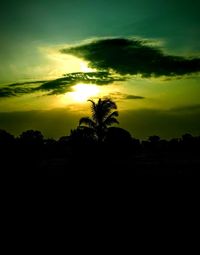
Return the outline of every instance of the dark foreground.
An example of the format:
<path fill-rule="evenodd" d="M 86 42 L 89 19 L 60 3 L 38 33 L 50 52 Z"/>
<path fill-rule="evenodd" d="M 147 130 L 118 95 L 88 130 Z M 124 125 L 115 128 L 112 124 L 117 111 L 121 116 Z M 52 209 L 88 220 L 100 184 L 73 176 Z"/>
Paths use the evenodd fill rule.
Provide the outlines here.
<path fill-rule="evenodd" d="M 64 176 L 69 174 L 71 175 L 73 170 L 78 174 L 79 171 L 83 172 L 84 171 L 88 172 L 92 171 L 98 174 L 98 173 L 113 174 L 117 172 L 120 172 L 126 175 L 130 176 L 130 174 L 134 176 L 198 176 L 200 172 L 200 160 L 195 158 L 191 159 L 180 159 L 182 158 L 172 159 L 166 158 L 158 159 L 153 156 L 146 156 L 142 155 L 137 157 L 129 158 L 129 160 L 116 160 L 115 162 L 111 161 L 97 162 L 99 161 L 93 162 L 89 159 L 81 160 L 81 162 L 72 161 L 62 158 L 53 158 L 50 160 L 42 162 L 42 165 L 38 168 L 40 174 L 44 174 L 50 176 Z"/>
<path fill-rule="evenodd" d="M 200 159 L 195 157 L 187 157 L 183 154 L 176 157 L 171 156 L 167 155 L 163 155 L 163 157 L 157 157 L 157 155 L 140 155 L 119 159 L 121 158 L 103 160 L 101 159 L 91 160 L 89 156 L 84 158 L 80 157 L 75 158 L 59 157 L 54 157 L 46 159 L 36 160 L 28 158 L 24 160 L 17 160 L 13 158 L 1 161 L 1 173 L 16 176 L 65 176 L 73 174 L 77 174 L 80 172 L 92 172 L 98 175 L 99 173 L 112 174 L 118 172 L 129 175 L 140 176 L 199 176 L 200 172 Z"/>
<path fill-rule="evenodd" d="M 5 140 L 1 139 L 0 150 L 1 159 L 0 163 L 1 169 L 1 174 L 13 176 L 65 176 L 72 175 L 99 176 L 97 175 L 111 176 L 117 174 L 123 174 L 123 176 L 199 176 L 200 172 L 200 141 L 199 137 L 193 137 L 187 134 L 180 139 L 173 139 L 169 141 L 161 140 L 157 136 L 152 137 L 147 141 L 141 141 L 132 138 L 119 140 L 118 138 L 109 140 L 101 144 L 96 143 L 87 139 L 83 140 L 66 137 L 62 137 L 59 141 L 51 140 L 38 139 L 38 135 L 32 132 L 31 137 L 20 137 L 19 139 L 8 137 Z"/>
<path fill-rule="evenodd" d="M 84 158 L 64 159 L 66 158 L 53 158 L 47 161 L 43 161 L 41 168 L 50 176 L 59 175 L 66 175 L 73 170 L 77 171 L 89 171 L 111 173 L 120 172 L 126 175 L 145 176 L 198 176 L 200 173 L 200 157 L 190 156 L 183 154 L 175 155 L 171 155 L 167 154 L 161 155 L 150 153 L 152 154 L 143 154 L 122 156 L 118 155 L 117 157 L 112 156 L 104 160 L 100 158 L 95 160 L 90 160 L 89 155 Z"/>

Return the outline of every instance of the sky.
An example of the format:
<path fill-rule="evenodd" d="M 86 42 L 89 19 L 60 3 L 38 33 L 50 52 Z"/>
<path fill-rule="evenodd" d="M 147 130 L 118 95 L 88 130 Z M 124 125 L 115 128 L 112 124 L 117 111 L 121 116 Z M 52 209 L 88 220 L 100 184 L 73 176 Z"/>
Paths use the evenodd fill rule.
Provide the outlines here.
<path fill-rule="evenodd" d="M 1 33 L 0 48 L 0 129 L 5 129 L 17 136 L 26 129 L 34 129 L 41 130 L 46 137 L 57 138 L 64 135 L 68 135 L 71 129 L 76 128 L 81 117 L 90 115 L 90 109 L 89 98 L 96 100 L 100 97 L 110 97 L 118 104 L 120 127 L 129 130 L 134 137 L 144 139 L 151 135 L 159 135 L 164 138 L 179 137 L 185 133 L 200 135 L 200 43 L 200 19 L 199 14 L 200 4 L 198 0 L 111 0 L 31 0 L 27 1 L 23 0 L 2 0 L 0 11 L 0 29 Z"/>

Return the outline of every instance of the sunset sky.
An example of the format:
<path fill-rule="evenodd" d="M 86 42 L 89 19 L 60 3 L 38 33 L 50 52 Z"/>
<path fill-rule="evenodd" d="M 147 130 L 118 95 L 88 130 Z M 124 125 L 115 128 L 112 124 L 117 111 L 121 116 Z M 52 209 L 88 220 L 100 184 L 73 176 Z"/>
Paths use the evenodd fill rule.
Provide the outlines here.
<path fill-rule="evenodd" d="M 90 116 L 90 103 L 86 101 L 91 98 L 96 100 L 100 97 L 110 97 L 118 104 L 120 127 L 129 130 L 134 137 L 144 139 L 151 135 L 158 135 L 164 138 L 179 137 L 185 133 L 200 135 L 200 21 L 200 0 L 176 0 L 60 0 L 2 0 L 0 11 L 0 27 L 1 31 L 0 48 L 0 129 L 5 129 L 15 135 L 19 135 L 23 131 L 29 129 L 38 129 L 47 137 L 57 138 L 64 135 L 68 135 L 71 129 L 76 127 L 81 116 Z"/>

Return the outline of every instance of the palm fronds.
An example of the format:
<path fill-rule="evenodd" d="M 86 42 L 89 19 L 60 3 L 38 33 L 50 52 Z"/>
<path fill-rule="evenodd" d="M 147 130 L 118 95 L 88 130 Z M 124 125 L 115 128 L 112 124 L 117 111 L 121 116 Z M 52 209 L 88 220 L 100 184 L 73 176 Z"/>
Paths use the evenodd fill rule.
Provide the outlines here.
<path fill-rule="evenodd" d="M 109 126 L 113 124 L 119 124 L 118 120 L 116 118 L 112 117 L 108 118 L 107 118 L 104 123 L 105 123 L 106 126 Z"/>
<path fill-rule="evenodd" d="M 83 123 L 84 124 L 89 127 L 94 128 L 95 128 L 95 122 L 88 117 L 82 117 L 79 121 L 79 125 L 80 127 Z"/>
<path fill-rule="evenodd" d="M 108 98 L 104 99 L 100 98 L 96 104 L 93 100 L 87 100 L 92 103 L 91 104 L 92 118 L 86 117 L 81 118 L 79 122 L 79 127 L 84 127 L 80 125 L 85 125 L 85 127 L 91 128 L 93 129 L 97 136 L 99 140 L 102 140 L 107 129 L 107 127 L 112 125 L 113 124 L 119 124 L 118 120 L 115 118 L 119 116 L 118 111 L 112 111 L 118 108 L 115 102 Z"/>

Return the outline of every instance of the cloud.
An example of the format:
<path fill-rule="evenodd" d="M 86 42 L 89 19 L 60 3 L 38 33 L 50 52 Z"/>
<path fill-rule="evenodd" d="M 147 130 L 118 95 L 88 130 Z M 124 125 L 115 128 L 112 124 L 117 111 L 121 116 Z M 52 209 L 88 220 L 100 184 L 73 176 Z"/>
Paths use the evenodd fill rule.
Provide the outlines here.
<path fill-rule="evenodd" d="M 110 71 L 112 70 L 122 75 L 130 74 L 131 75 L 141 74 L 146 77 L 157 76 L 175 76 L 180 75 L 180 76 L 193 73 L 200 71 L 200 58 L 188 58 L 166 54 L 158 47 L 149 45 L 147 41 L 133 39 L 119 38 L 112 38 L 108 39 L 104 39 L 96 40 L 86 44 L 68 48 L 62 49 L 60 51 L 66 54 L 70 54 L 83 59 L 89 62 L 89 67 L 94 68 L 98 70 L 105 70 Z"/>
<path fill-rule="evenodd" d="M 133 99 L 142 99 L 146 98 L 142 96 L 130 95 L 125 95 L 124 99 L 128 99 L 126 100 Z"/>
<path fill-rule="evenodd" d="M 67 74 L 62 78 L 47 82 L 41 85 L 38 89 L 44 91 L 50 91 L 50 94 L 62 94 L 71 91 L 71 87 L 79 83 L 90 84 L 103 85 L 107 85 L 112 83 L 115 81 L 124 81 L 125 79 L 126 78 L 111 75 L 109 72 L 85 72 L 87 73 L 81 72 L 76 72 L 78 73 L 73 73 Z"/>
<path fill-rule="evenodd" d="M 10 87 L 23 86 L 23 85 L 34 84 L 43 83 L 47 81 L 45 80 L 39 80 L 37 81 L 23 82 L 14 83 L 7 85 Z"/>
<path fill-rule="evenodd" d="M 117 101 L 118 100 L 134 100 L 141 99 L 145 99 L 145 97 L 141 96 L 134 95 L 130 94 L 127 94 L 119 92 L 115 92 L 113 93 L 109 93 L 109 94 L 108 96 Z"/>
<path fill-rule="evenodd" d="M 10 84 L 5 87 L 0 88 L 0 97 L 5 97 L 18 96 L 23 94 L 39 92 L 39 91 L 44 92 L 46 92 L 47 95 L 62 94 L 66 93 L 71 91 L 73 86 L 79 83 L 90 84 L 95 84 L 100 86 L 103 85 L 107 85 L 112 83 L 116 81 L 123 81 L 127 79 L 118 75 L 113 75 L 106 71 L 107 72 L 81 72 L 71 73 L 64 75 L 64 77 L 53 80 L 47 81 L 34 81 L 18 83 L 14 83 Z M 34 85 L 37 84 L 41 84 L 37 86 Z"/>
<path fill-rule="evenodd" d="M 16 88 L 2 87 L 4 88 L 0 88 L 0 98 L 8 97 L 17 96 L 24 94 L 31 93 L 32 91 L 32 89 L 28 88 L 18 88 L 14 87 Z"/>

